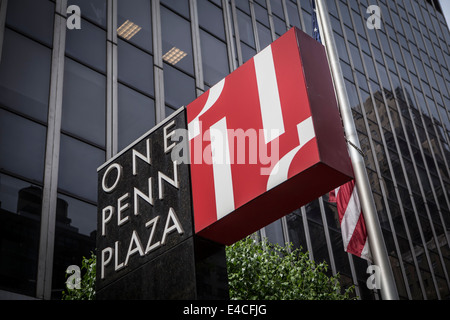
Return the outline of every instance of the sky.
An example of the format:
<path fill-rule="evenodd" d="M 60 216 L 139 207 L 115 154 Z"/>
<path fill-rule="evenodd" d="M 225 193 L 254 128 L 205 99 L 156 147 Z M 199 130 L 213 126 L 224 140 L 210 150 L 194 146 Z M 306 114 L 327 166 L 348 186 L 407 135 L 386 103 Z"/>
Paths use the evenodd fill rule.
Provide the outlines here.
<path fill-rule="evenodd" d="M 445 18 L 446 16 L 447 25 L 449 25 L 450 27 L 450 0 L 440 0 L 440 2 Z"/>

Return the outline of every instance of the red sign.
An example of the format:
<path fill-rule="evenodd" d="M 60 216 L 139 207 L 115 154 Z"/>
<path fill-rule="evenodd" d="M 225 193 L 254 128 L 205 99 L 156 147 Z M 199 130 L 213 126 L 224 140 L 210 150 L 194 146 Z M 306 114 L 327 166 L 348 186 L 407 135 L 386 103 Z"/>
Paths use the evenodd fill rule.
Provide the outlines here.
<path fill-rule="evenodd" d="M 351 179 L 352 171 L 324 47 L 300 30 L 293 28 L 221 81 L 193 102 L 187 106 L 193 204 L 195 228 L 197 234 L 223 244 L 231 244 L 274 221 Z"/>

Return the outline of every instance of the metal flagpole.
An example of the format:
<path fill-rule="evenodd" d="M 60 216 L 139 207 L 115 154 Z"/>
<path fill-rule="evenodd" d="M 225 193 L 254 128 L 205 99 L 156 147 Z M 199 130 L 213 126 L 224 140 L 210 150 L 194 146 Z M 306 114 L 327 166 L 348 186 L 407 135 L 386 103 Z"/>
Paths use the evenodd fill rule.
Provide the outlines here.
<path fill-rule="evenodd" d="M 350 144 L 349 153 L 352 162 L 354 173 L 362 210 L 368 234 L 369 243 L 375 265 L 379 266 L 380 276 L 380 289 L 383 300 L 398 300 L 399 298 L 392 270 L 385 245 L 371 189 L 364 162 L 364 158 L 359 152 L 360 146 L 350 104 L 349 101 L 340 64 L 327 7 L 326 0 L 316 0 L 317 11 L 321 28 L 322 41 L 325 46 L 332 74 L 346 137 Z"/>

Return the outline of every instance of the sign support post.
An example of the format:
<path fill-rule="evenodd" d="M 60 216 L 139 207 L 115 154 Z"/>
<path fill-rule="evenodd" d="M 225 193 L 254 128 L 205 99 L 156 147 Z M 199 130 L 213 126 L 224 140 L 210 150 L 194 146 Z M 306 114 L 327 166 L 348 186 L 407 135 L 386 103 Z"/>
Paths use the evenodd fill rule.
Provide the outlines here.
<path fill-rule="evenodd" d="M 350 144 L 355 147 L 349 148 L 349 153 L 352 163 L 360 201 L 368 233 L 370 247 L 374 261 L 374 264 L 380 266 L 381 276 L 380 289 L 383 300 L 398 300 L 399 298 L 392 270 L 385 245 L 371 189 L 365 166 L 363 157 L 356 148 L 360 149 L 360 145 L 344 81 L 331 25 L 329 18 L 327 5 L 325 0 L 317 0 L 317 10 L 323 38 L 323 42 L 325 46 L 331 70 L 345 133 Z"/>

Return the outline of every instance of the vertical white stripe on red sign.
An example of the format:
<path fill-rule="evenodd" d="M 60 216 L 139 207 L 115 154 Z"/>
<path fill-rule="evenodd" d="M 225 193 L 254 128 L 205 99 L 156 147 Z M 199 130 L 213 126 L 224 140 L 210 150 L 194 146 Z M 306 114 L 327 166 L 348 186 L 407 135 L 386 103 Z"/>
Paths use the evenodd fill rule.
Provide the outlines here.
<path fill-rule="evenodd" d="M 274 62 L 271 46 L 268 46 L 253 58 L 255 67 L 258 92 L 264 132 L 265 142 L 266 144 L 279 136 L 285 132 L 282 113 Z"/>
<path fill-rule="evenodd" d="M 208 97 L 206 102 L 199 114 L 188 124 L 188 136 L 190 140 L 196 137 L 200 132 L 200 128 L 199 117 L 207 111 L 216 103 L 223 91 L 225 83 L 225 78 L 224 78 L 211 88 L 208 92 Z"/>
<path fill-rule="evenodd" d="M 211 148 L 215 198 L 216 202 L 216 208 L 217 220 L 218 220 L 230 213 L 235 209 L 234 201 L 233 184 L 231 172 L 230 154 L 227 130 L 226 116 L 210 127 Z"/>

